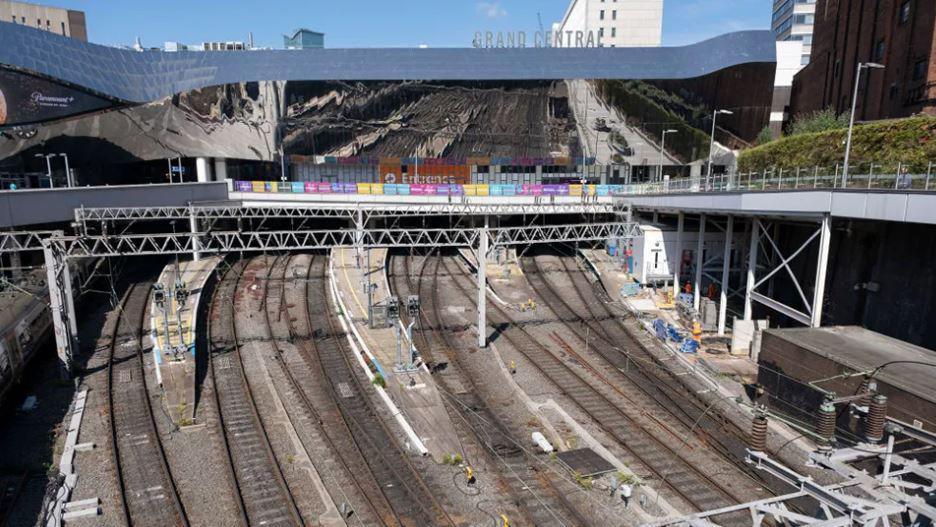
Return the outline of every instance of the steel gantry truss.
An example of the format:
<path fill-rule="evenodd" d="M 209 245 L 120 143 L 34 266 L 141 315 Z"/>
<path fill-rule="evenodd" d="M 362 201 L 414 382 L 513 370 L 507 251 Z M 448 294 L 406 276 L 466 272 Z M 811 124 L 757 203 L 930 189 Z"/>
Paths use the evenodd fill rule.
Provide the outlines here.
<path fill-rule="evenodd" d="M 37 251 L 43 249 L 42 240 L 52 236 L 56 231 L 7 231 L 5 232 L 0 232 L 0 254 L 30 251 Z"/>
<path fill-rule="evenodd" d="M 489 227 L 488 217 L 484 216 L 484 228 L 339 229 L 335 230 L 258 231 L 218 231 L 144 234 L 67 236 L 59 231 L 41 240 L 47 268 L 57 349 L 64 375 L 70 375 L 75 341 L 76 316 L 71 296 L 68 260 L 76 258 L 163 255 L 191 253 L 197 259 L 201 254 L 210 253 L 315 250 L 355 247 L 359 249 L 407 247 L 414 248 L 434 248 L 468 246 L 477 249 L 481 269 L 489 251 L 498 246 L 607 240 L 632 238 L 638 231 L 636 224 L 625 221 L 560 225 L 536 225 L 517 227 Z M 486 314 L 483 300 L 479 306 L 479 345 L 486 345 Z M 484 272 L 480 271 L 478 276 L 481 295 L 486 288 Z"/>
<path fill-rule="evenodd" d="M 761 527 L 768 516 L 780 524 L 815 527 L 889 527 L 893 518 L 899 518 L 905 526 L 932 525 L 936 518 L 936 508 L 931 504 L 936 496 L 936 465 L 928 455 L 936 445 L 936 438 L 932 432 L 888 418 L 887 428 L 889 435 L 886 445 L 864 444 L 838 449 L 823 449 L 809 455 L 812 464 L 835 473 L 843 481 L 829 485 L 823 485 L 797 472 L 759 451 L 748 451 L 747 460 L 759 470 L 764 471 L 796 489 L 788 494 L 650 523 L 643 527 L 668 527 L 672 526 L 715 527 L 717 516 L 748 510 L 752 527 Z M 902 442 L 914 441 L 924 446 L 902 453 L 894 453 L 895 440 L 898 436 Z M 815 513 L 811 515 L 801 512 L 804 497 L 816 502 Z M 873 465 L 882 466 L 881 470 L 869 469 Z"/>

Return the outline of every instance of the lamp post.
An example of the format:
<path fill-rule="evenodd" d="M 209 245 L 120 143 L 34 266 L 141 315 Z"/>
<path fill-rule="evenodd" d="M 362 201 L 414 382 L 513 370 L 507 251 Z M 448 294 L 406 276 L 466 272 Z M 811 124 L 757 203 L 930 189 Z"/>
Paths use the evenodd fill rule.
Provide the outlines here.
<path fill-rule="evenodd" d="M 857 67 L 850 119 L 847 136 L 842 178 L 842 187 L 844 188 L 847 182 L 847 178 L 849 170 L 849 166 L 850 154 L 853 130 L 861 73 L 862 69 L 884 69 L 885 65 L 870 63 L 859 63 Z"/>
<path fill-rule="evenodd" d="M 658 173 L 659 181 L 662 182 L 663 180 L 663 167 L 664 159 L 665 143 L 666 135 L 672 133 L 677 133 L 677 130 L 673 129 L 667 129 L 662 132 L 661 145 L 660 150 L 659 175 Z"/>
<path fill-rule="evenodd" d="M 59 153 L 58 156 L 64 158 L 65 167 L 66 175 L 66 183 L 68 187 L 72 187 L 76 186 L 73 180 L 68 159 L 68 155 L 65 153 Z"/>
<path fill-rule="evenodd" d="M 716 122 L 717 116 L 721 114 L 726 115 L 733 115 L 732 111 L 721 109 L 713 111 L 713 119 L 710 143 L 710 149 L 708 159 L 708 166 L 706 182 L 706 188 L 707 190 L 712 174 L 712 168 L 714 145 L 714 141 L 716 126 Z"/>
<path fill-rule="evenodd" d="M 40 154 L 35 154 L 35 157 L 40 158 L 45 158 L 47 166 L 47 175 L 49 179 L 50 184 L 50 188 L 54 188 L 54 184 L 52 172 L 51 162 L 51 158 L 55 156 L 55 154 L 46 154 L 48 155 Z"/>

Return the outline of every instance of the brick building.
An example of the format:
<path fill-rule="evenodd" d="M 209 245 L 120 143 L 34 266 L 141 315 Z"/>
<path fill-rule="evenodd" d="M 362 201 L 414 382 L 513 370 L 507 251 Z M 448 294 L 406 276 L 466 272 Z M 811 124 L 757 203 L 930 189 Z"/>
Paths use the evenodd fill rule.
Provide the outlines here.
<path fill-rule="evenodd" d="M 904 117 L 920 113 L 936 115 L 936 0 L 817 0 L 814 33 L 810 64 L 794 77 L 790 114 L 798 115 L 830 107 L 839 113 L 850 111 L 858 62 L 873 62 L 885 64 L 886 70 L 863 70 L 856 111 L 856 120 L 871 120 Z"/>

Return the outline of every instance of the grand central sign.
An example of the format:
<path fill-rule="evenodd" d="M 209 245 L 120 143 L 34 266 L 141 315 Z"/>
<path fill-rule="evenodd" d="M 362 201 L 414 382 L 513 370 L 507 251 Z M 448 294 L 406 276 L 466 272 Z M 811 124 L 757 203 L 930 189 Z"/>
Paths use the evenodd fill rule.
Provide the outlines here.
<path fill-rule="evenodd" d="M 536 31 L 529 39 L 526 31 L 509 32 L 499 31 L 475 31 L 472 45 L 476 48 L 520 48 L 533 47 L 537 48 L 550 47 L 603 47 L 602 36 L 601 32 L 589 31 Z"/>

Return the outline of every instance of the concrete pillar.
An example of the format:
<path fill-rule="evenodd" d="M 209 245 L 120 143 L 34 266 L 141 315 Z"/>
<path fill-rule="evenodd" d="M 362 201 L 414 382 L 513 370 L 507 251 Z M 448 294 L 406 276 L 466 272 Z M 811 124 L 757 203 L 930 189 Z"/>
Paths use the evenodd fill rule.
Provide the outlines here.
<path fill-rule="evenodd" d="M 734 220 L 733 216 L 728 216 L 727 220 L 725 244 L 723 256 L 723 265 L 721 281 L 718 324 L 718 336 L 725 336 L 727 310 L 728 290 L 730 275 L 731 253 L 733 237 L 733 230 Z"/>
<path fill-rule="evenodd" d="M 210 181 L 210 168 L 208 162 L 208 158 L 202 157 L 198 157 L 196 160 L 196 169 L 197 181 L 200 183 L 204 183 Z"/>
<path fill-rule="evenodd" d="M 699 227 L 697 244 L 694 286 L 694 301 L 693 305 L 696 310 L 700 310 L 702 275 L 702 268 L 704 264 L 704 242 L 706 227 L 706 214 L 701 214 L 699 219 L 700 223 Z"/>
<path fill-rule="evenodd" d="M 820 242 L 819 249 L 813 301 L 811 323 L 812 327 L 820 327 L 823 307 L 822 302 L 823 302 L 831 237 L 831 221 L 830 217 L 827 213 L 823 218 L 821 224 Z"/>
<path fill-rule="evenodd" d="M 214 181 L 224 181 L 227 177 L 227 173 L 226 158 L 214 158 Z"/>
<path fill-rule="evenodd" d="M 678 213 L 676 240 L 675 248 L 674 261 L 673 283 L 674 299 L 679 293 L 681 288 L 680 283 L 680 270 L 683 251 L 683 236 L 685 215 L 682 211 Z"/>
<path fill-rule="evenodd" d="M 480 233 L 477 258 L 478 262 L 477 280 L 478 284 L 478 344 L 480 348 L 486 347 L 487 343 L 486 310 L 486 257 L 488 250 L 488 233 L 489 221 L 488 216 L 484 215 L 484 225 Z"/>
<path fill-rule="evenodd" d="M 751 234 L 749 245 L 749 256 L 747 268 L 747 278 L 745 294 L 744 317 L 745 320 L 752 320 L 752 295 L 756 279 L 755 275 L 757 263 L 758 248 L 760 231 L 761 229 L 759 219 L 755 217 L 752 219 Z"/>

